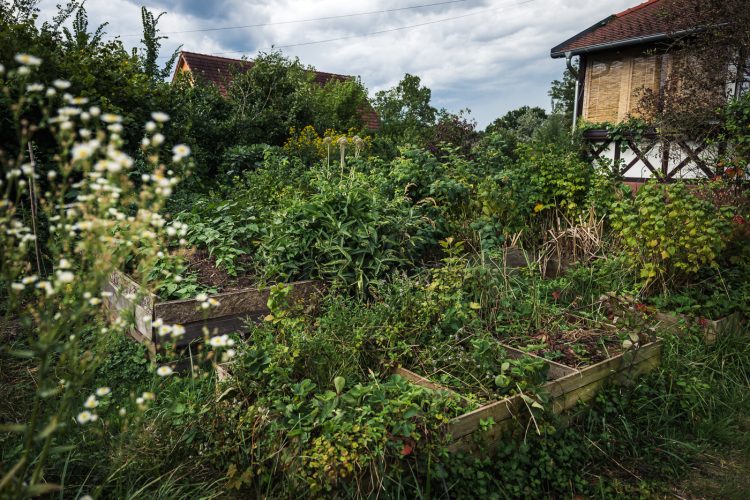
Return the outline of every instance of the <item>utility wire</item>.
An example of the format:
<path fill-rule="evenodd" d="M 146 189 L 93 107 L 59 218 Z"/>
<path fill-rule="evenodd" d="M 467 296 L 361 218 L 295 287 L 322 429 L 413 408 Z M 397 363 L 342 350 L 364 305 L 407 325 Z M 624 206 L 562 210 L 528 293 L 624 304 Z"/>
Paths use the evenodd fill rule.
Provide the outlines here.
<path fill-rule="evenodd" d="M 497 8 L 493 8 L 460 15 L 412 25 L 398 27 L 376 31 L 360 34 L 351 35 L 327 39 L 282 45 L 273 45 L 267 49 L 280 48 L 288 48 L 318 44 L 371 36 L 410 29 L 441 23 L 474 16 L 485 13 L 498 10 Z M 212 55 L 217 55 L 243 53 L 254 51 L 255 50 L 240 50 L 236 51 L 214 52 Z M 536 0 L 524 0 L 516 3 L 511 6 L 518 6 L 530 3 Z"/>
<path fill-rule="evenodd" d="M 305 19 L 283 21 L 237 26 L 233 26 L 176 31 L 164 32 L 159 32 L 159 34 L 166 35 L 218 31 L 242 29 L 291 24 L 321 21 L 363 16 L 377 14 L 432 7 L 451 4 L 464 3 L 471 0 L 447 0 L 447 1 L 396 8 L 348 14 Z M 129 37 L 142 36 L 142 32 L 137 34 L 131 34 L 109 35 L 109 37 Z"/>

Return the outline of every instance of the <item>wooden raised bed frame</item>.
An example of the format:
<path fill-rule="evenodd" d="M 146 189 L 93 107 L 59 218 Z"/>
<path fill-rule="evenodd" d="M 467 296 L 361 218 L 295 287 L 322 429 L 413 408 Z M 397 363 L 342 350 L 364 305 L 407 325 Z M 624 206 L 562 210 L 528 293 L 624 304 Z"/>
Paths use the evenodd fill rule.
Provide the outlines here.
<path fill-rule="evenodd" d="M 541 389 L 547 392 L 553 413 L 560 414 L 582 402 L 590 401 L 607 383 L 622 384 L 627 383 L 639 375 L 650 371 L 659 365 L 661 358 L 662 340 L 657 341 L 635 348 L 593 365 L 579 369 L 575 369 L 544 359 L 550 366 L 548 373 L 551 379 Z M 472 411 L 459 416 L 452 420 L 447 431 L 452 437 L 453 442 L 450 448 L 453 451 L 469 451 L 474 449 L 477 437 L 484 443 L 496 441 L 517 422 L 523 422 L 529 418 L 522 395 L 516 395 L 502 400 L 486 404 Z M 404 368 L 398 368 L 395 373 L 416 384 L 435 390 L 454 392 Z M 526 354 L 504 345 L 503 346 L 512 358 Z M 481 422 L 493 418 L 494 425 L 486 431 L 481 430 Z"/>
<path fill-rule="evenodd" d="M 247 332 L 246 318 L 257 319 L 269 313 L 267 303 L 271 288 L 250 288 L 211 295 L 219 304 L 203 311 L 194 299 L 183 300 L 161 301 L 153 294 L 145 290 L 137 283 L 122 272 L 114 271 L 104 289 L 112 294 L 106 301 L 112 315 L 133 314 L 135 329 L 130 334 L 137 340 L 145 344 L 153 351 L 160 341 L 159 335 L 155 333 L 152 325 L 154 318 L 160 318 L 166 325 L 179 324 L 185 328 L 185 334 L 179 339 L 178 346 L 183 346 L 204 337 L 203 328 L 207 328 L 211 335 L 219 335 L 232 332 Z M 292 303 L 304 302 L 312 295 L 320 292 L 324 286 L 318 281 L 301 281 L 288 284 L 293 287 L 290 297 Z"/>
<path fill-rule="evenodd" d="M 648 306 L 640 314 L 636 309 L 635 302 L 632 298 L 621 297 L 614 294 L 607 294 L 607 299 L 612 310 L 624 314 L 634 315 L 645 314 L 651 316 L 658 324 L 657 330 L 668 332 L 678 335 L 683 333 L 685 328 L 692 325 L 697 325 L 702 331 L 705 342 L 709 345 L 715 343 L 718 337 L 725 329 L 739 326 L 743 321 L 743 315 L 739 312 L 732 313 L 724 317 L 713 320 L 703 318 L 699 319 L 677 312 L 661 312 L 652 307 Z"/>

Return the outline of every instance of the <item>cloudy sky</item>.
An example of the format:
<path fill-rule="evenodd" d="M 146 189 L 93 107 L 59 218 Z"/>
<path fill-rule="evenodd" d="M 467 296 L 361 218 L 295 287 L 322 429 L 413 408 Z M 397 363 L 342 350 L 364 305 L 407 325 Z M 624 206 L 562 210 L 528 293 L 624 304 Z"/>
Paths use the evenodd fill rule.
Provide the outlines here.
<path fill-rule="evenodd" d="M 481 127 L 510 110 L 523 105 L 550 106 L 547 94 L 551 80 L 561 77 L 565 62 L 549 58 L 550 48 L 607 16 L 637 4 L 640 0 L 407 0 L 140 0 L 87 0 L 86 5 L 91 29 L 106 21 L 108 35 L 118 35 L 127 48 L 139 44 L 141 28 L 140 6 L 144 5 L 157 13 L 166 12 L 158 25 L 169 37 L 163 44 L 163 59 L 181 44 L 184 50 L 239 58 L 245 55 L 251 58 L 260 50 L 281 47 L 285 54 L 299 57 L 301 61 L 323 71 L 360 76 L 371 93 L 394 86 L 405 73 L 417 74 L 433 92 L 433 105 L 455 111 L 469 107 Z M 42 0 L 40 4 L 42 18 L 51 18 L 61 0 Z M 265 26 L 214 30 L 261 24 Z"/>

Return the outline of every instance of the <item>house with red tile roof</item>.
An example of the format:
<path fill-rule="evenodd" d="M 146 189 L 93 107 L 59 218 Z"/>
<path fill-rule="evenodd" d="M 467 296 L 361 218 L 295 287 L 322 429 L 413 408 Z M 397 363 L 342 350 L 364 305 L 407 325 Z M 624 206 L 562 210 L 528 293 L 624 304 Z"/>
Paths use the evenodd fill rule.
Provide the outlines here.
<path fill-rule="evenodd" d="M 674 41 L 695 32 L 700 27 L 700 19 L 687 26 L 675 26 L 675 18 L 686 19 L 686 15 L 675 16 L 675 9 L 681 9 L 681 2 L 672 0 L 650 0 L 618 13 L 611 15 L 552 48 L 551 58 L 566 58 L 569 67 L 577 77 L 573 120 L 583 120 L 590 124 L 617 124 L 637 115 L 641 97 L 645 89 L 662 90 L 673 65 L 673 54 L 668 50 Z M 678 141 L 673 144 L 660 143 L 654 136 L 641 142 L 631 138 L 616 142 L 603 126 L 600 130 L 589 130 L 583 135 L 588 140 L 592 158 L 613 164 L 621 176 L 634 182 L 656 177 L 667 180 L 715 175 L 708 159 L 712 151 L 707 145 L 688 141 Z M 570 64 L 573 57 L 578 57 L 578 70 Z"/>
<path fill-rule="evenodd" d="M 254 63 L 248 60 L 229 58 L 184 51 L 180 51 L 173 77 L 173 81 L 181 74 L 186 73 L 198 76 L 204 81 L 217 86 L 222 94 L 226 93 L 234 75 L 238 72 L 245 72 L 252 68 Z M 313 81 L 322 86 L 332 81 L 344 82 L 355 77 L 318 71 L 313 72 Z M 371 130 L 379 129 L 380 123 L 376 112 L 369 106 L 361 111 L 361 117 L 365 128 Z"/>

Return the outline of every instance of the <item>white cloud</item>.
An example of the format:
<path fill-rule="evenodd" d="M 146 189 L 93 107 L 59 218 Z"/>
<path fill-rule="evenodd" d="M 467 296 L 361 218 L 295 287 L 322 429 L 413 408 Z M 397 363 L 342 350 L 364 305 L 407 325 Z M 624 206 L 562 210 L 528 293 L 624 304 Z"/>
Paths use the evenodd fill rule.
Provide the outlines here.
<path fill-rule="evenodd" d="M 549 58 L 549 49 L 607 16 L 635 5 L 638 0 L 614 0 L 607 2 L 595 0 L 470 0 L 463 2 L 425 8 L 303 23 L 283 24 L 247 29 L 171 34 L 163 43 L 163 59 L 182 43 L 185 50 L 207 53 L 245 51 L 250 58 L 260 49 L 341 37 L 357 36 L 347 40 L 283 49 L 287 55 L 299 56 L 302 62 L 328 72 L 359 75 L 371 93 L 395 85 L 406 72 L 419 75 L 432 90 L 434 104 L 454 110 L 470 106 L 481 127 L 509 110 L 526 104 L 549 107 L 547 92 L 550 81 L 561 76 L 565 63 Z M 163 32 L 180 31 L 325 17 L 434 3 L 439 0 L 414 0 L 405 5 L 397 0 L 363 0 L 356 2 L 337 0 L 259 0 L 251 3 L 240 0 L 151 0 L 147 7 L 156 13 L 166 11 L 158 26 Z M 103 22 L 110 22 L 106 30 L 110 34 L 140 34 L 140 4 L 132 0 L 90 0 L 86 5 L 91 30 Z M 367 33 L 465 15 L 474 11 L 477 15 L 410 29 L 370 36 L 359 36 Z M 59 0 L 42 0 L 42 19 L 50 19 Z M 127 48 L 138 44 L 141 36 L 121 37 Z M 242 57 L 241 52 L 226 57 Z"/>

